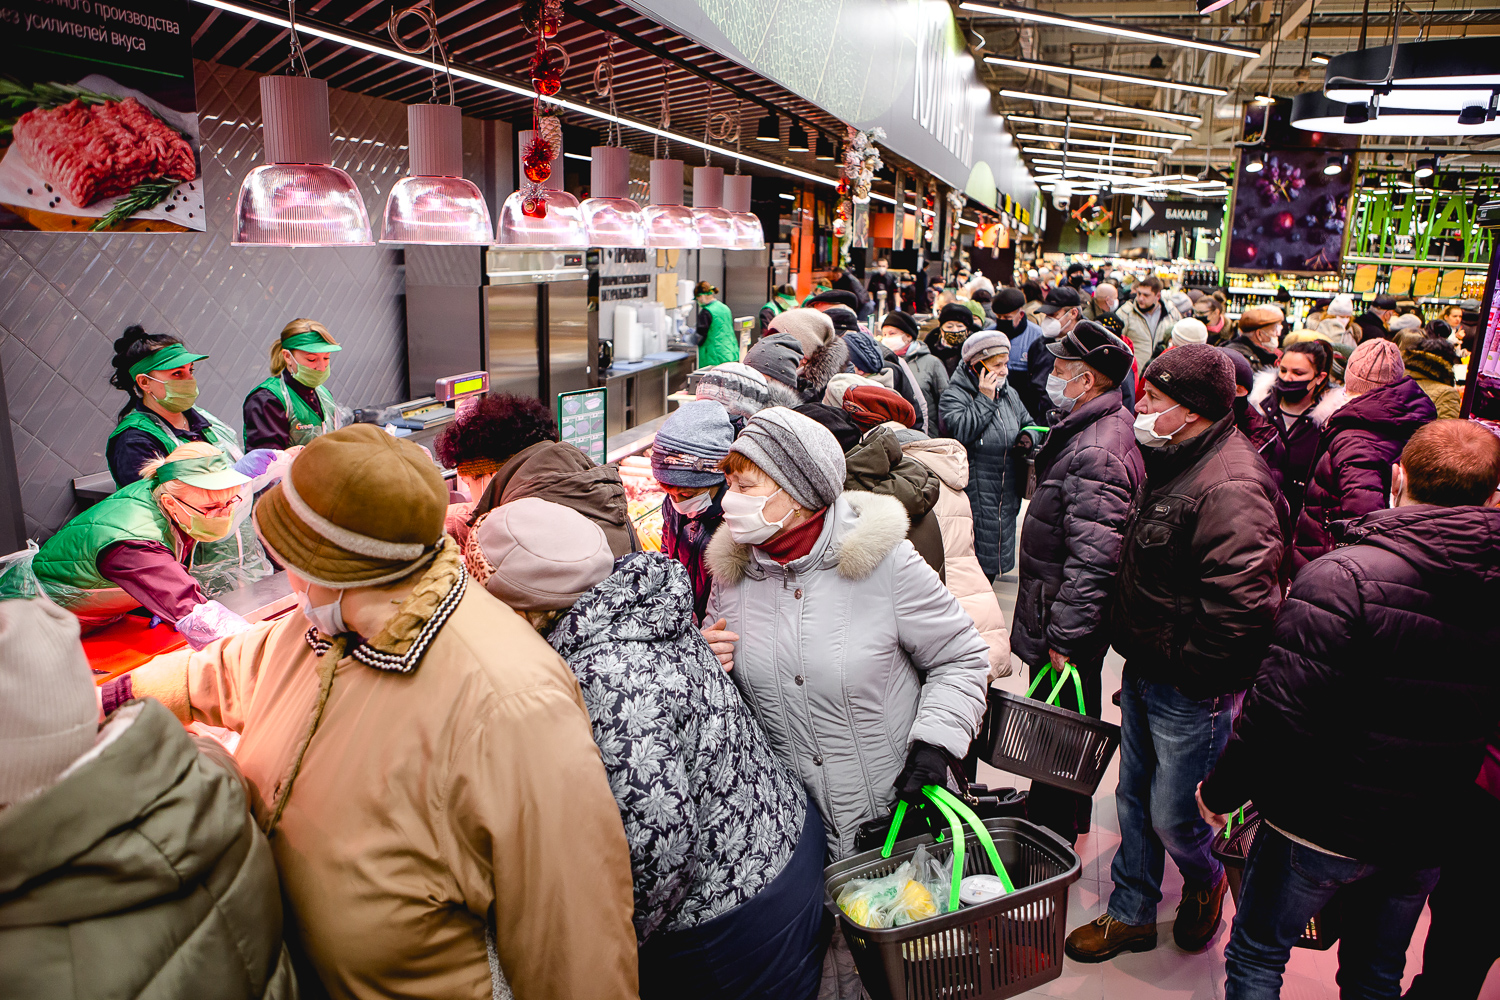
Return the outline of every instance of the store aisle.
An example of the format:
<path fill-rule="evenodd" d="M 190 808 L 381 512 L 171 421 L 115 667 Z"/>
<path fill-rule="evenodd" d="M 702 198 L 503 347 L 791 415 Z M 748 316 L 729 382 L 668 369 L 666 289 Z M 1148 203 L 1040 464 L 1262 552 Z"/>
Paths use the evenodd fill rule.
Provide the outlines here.
<path fill-rule="evenodd" d="M 1024 996 L 1100 1000 L 1217 1000 L 1224 996 L 1223 954 L 1233 914 L 1232 901 L 1226 898 L 1224 925 L 1207 951 L 1196 955 L 1184 954 L 1172 942 L 1171 925 L 1182 887 L 1181 876 L 1169 859 L 1163 886 L 1165 895 L 1158 914 L 1160 944 L 1153 952 L 1124 955 L 1094 966 L 1066 959 L 1062 977 Z M 1081 877 L 1069 892 L 1068 930 L 1097 917 L 1106 907 L 1111 889 L 1110 865 L 1120 840 L 1114 799 L 1119 759 L 1117 754 L 1095 797 L 1094 827 L 1077 845 L 1082 862 Z M 1327 952 L 1294 949 L 1283 987 L 1283 1000 L 1337 1000 L 1337 947 Z M 1123 660 L 1112 650 L 1106 659 L 1103 680 L 1105 720 L 1120 723 L 1120 711 L 1106 696 L 1119 688 Z M 1404 987 L 1419 972 L 1428 919 L 1425 910 L 1409 949 Z M 1009 624 L 1013 619 L 1018 575 L 1014 572 L 1001 578 L 994 586 Z M 1027 787 L 1030 780 L 980 764 L 979 780 L 988 784 Z M 1016 672 L 998 682 L 1005 689 L 1022 695 L 1027 687 L 1018 661 Z M 1500 1000 L 1500 968 L 1492 971 L 1479 1000 Z"/>

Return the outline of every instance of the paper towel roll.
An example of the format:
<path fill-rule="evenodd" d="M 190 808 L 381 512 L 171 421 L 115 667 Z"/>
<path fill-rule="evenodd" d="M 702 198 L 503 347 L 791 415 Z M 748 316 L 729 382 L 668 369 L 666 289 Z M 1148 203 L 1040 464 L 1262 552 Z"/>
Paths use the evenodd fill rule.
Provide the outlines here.
<path fill-rule="evenodd" d="M 694 286 L 694 282 L 684 279 L 679 279 L 677 283 L 677 295 L 679 307 L 692 305 L 694 300 L 693 292 Z"/>
<path fill-rule="evenodd" d="M 616 306 L 614 314 L 614 331 L 615 355 L 617 359 L 628 361 L 639 361 L 644 355 L 641 326 L 637 321 L 637 309 L 626 306 Z"/>

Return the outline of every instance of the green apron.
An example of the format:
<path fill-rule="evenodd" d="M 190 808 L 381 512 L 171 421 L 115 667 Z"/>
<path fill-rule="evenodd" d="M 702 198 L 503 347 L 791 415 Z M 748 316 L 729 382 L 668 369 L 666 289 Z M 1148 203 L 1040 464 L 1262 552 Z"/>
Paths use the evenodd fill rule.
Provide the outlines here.
<path fill-rule="evenodd" d="M 703 345 L 699 348 L 698 367 L 707 367 L 739 360 L 738 342 L 734 334 L 732 314 L 727 306 L 722 302 L 715 300 L 701 307 L 709 312 L 711 322 Z"/>
<path fill-rule="evenodd" d="M 324 385 L 316 387 L 315 392 L 323 411 L 321 418 L 297 393 L 289 391 L 282 376 L 276 375 L 269 378 L 257 386 L 255 390 L 266 389 L 281 402 L 287 414 L 290 427 L 289 447 L 306 445 L 318 436 L 336 430 L 336 403 Z"/>
<path fill-rule="evenodd" d="M 43 589 L 54 602 L 75 614 L 86 632 L 103 627 L 140 606 L 128 593 L 100 574 L 97 563 L 99 553 L 114 543 L 133 540 L 155 542 L 182 558 L 185 553 L 182 539 L 153 497 L 154 481 L 145 479 L 133 483 L 79 514 L 43 544 L 32 561 L 32 569 Z"/>
<path fill-rule="evenodd" d="M 236 512 L 237 522 L 232 533 L 220 541 L 196 544 L 189 570 L 209 598 L 272 575 L 274 569 L 264 555 L 255 534 L 249 515 L 253 499 L 247 487 Z M 129 428 L 140 429 L 156 438 L 167 454 L 186 441 L 178 438 L 173 427 L 156 414 L 136 408 L 124 417 L 111 434 L 111 438 Z M 212 413 L 196 407 L 195 412 L 207 421 L 204 437 L 226 454 L 232 463 L 244 458 L 233 431 Z"/>

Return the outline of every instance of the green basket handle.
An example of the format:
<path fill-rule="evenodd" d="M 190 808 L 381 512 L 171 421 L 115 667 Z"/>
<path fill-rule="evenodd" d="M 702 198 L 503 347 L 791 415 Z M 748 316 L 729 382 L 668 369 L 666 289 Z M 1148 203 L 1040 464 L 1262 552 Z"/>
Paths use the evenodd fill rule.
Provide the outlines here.
<path fill-rule="evenodd" d="M 1073 678 L 1079 714 L 1087 716 L 1082 688 L 1081 679 L 1076 668 L 1070 661 L 1066 661 L 1064 667 L 1044 703 L 1058 707 L 1057 700 L 1063 687 L 1069 677 Z M 1025 694 L 1030 699 L 1043 680 L 1056 671 L 1049 661 L 1038 673 Z"/>
<path fill-rule="evenodd" d="M 968 805 L 941 786 L 927 784 L 922 790 L 948 821 L 953 838 L 953 857 L 949 912 L 957 910 L 960 904 L 959 897 L 966 843 L 963 827 L 966 823 L 973 831 L 986 852 L 993 870 L 1008 894 L 1016 890 L 999 855 L 989 831 Z M 907 808 L 906 800 L 901 800 L 897 805 L 881 856 L 889 859 Z"/>
<path fill-rule="evenodd" d="M 1226 840 L 1230 838 L 1232 830 L 1234 826 L 1236 813 L 1232 812 L 1226 815 L 1226 822 L 1223 835 Z M 1243 806 L 1238 809 L 1238 821 L 1242 827 L 1245 822 L 1244 808 Z"/>
<path fill-rule="evenodd" d="M 938 786 L 928 786 L 923 790 L 930 796 L 936 793 L 938 805 L 946 804 L 969 825 L 985 850 L 993 870 L 1008 893 L 1014 892 L 1015 888 L 999 855 L 991 835 L 981 819 L 972 810 L 967 804 L 946 789 Z"/>

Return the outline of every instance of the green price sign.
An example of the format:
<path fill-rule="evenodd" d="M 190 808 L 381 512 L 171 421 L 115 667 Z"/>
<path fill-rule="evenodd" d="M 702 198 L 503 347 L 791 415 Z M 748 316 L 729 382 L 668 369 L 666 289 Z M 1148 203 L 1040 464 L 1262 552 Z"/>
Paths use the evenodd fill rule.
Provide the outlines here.
<path fill-rule="evenodd" d="M 556 400 L 556 417 L 561 439 L 565 443 L 573 444 L 597 464 L 604 464 L 606 451 L 606 387 L 558 393 Z"/>

